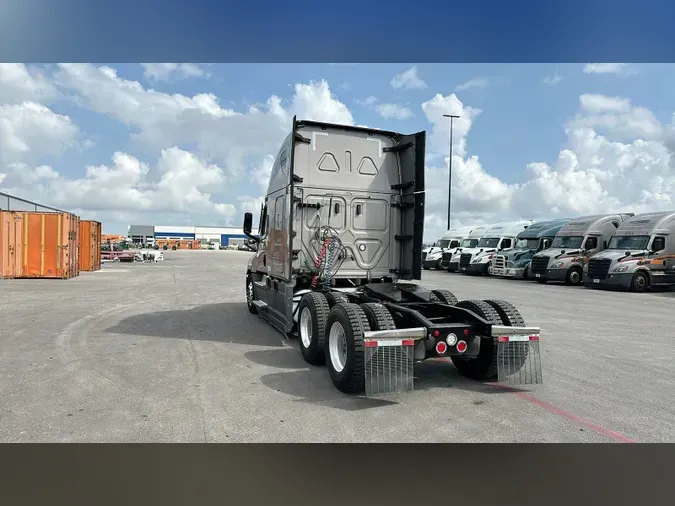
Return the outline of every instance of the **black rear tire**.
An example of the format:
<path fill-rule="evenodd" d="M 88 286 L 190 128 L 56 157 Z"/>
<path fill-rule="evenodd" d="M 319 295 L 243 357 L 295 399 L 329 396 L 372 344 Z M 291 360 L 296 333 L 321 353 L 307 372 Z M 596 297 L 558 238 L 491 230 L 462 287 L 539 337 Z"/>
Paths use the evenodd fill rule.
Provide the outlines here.
<path fill-rule="evenodd" d="M 323 294 L 319 292 L 311 292 L 303 295 L 298 307 L 298 335 L 299 347 L 305 361 L 311 365 L 324 365 L 326 360 L 324 343 L 326 327 L 326 321 L 330 310 L 328 302 Z"/>
<path fill-rule="evenodd" d="M 365 390 L 365 373 L 364 364 L 365 358 L 364 333 L 371 330 L 365 311 L 357 305 L 352 303 L 334 305 L 329 314 L 326 324 L 325 354 L 327 367 L 334 386 L 343 393 L 358 393 Z M 340 371 L 334 366 L 331 346 L 334 338 L 337 344 L 337 334 L 341 328 L 344 333 L 346 354 L 343 367 Z M 334 326 L 336 335 L 331 336 Z"/>
<path fill-rule="evenodd" d="M 510 326 L 526 326 L 525 321 L 520 312 L 509 302 L 502 300 L 485 300 L 484 302 L 490 305 L 497 312 L 501 319 L 503 325 Z"/>
<path fill-rule="evenodd" d="M 486 336 L 481 339 L 480 351 L 478 356 L 474 358 L 469 358 L 461 356 L 451 356 L 451 360 L 460 373 L 466 377 L 480 381 L 490 380 L 497 376 L 497 343 L 495 339 Z M 489 304 L 483 301 L 477 300 L 464 300 L 457 303 L 456 307 L 464 308 L 487 320 L 490 324 L 501 325 L 502 320 L 496 310 Z"/>
<path fill-rule="evenodd" d="M 324 294 L 331 308 L 339 303 L 349 303 L 350 301 L 348 297 L 344 293 L 337 291 L 332 291 L 326 292 Z"/>
<path fill-rule="evenodd" d="M 509 302 L 502 300 L 485 300 L 486 303 L 492 306 L 495 311 L 499 314 L 503 325 L 514 327 L 525 327 L 526 323 L 520 312 Z M 529 343 L 518 342 L 508 343 L 509 349 L 509 356 L 507 370 L 512 374 L 521 370 L 527 360 L 529 352 Z M 495 341 L 495 360 L 497 360 L 497 355 L 498 343 Z"/>
<path fill-rule="evenodd" d="M 395 330 L 396 326 L 394 320 L 389 311 L 384 305 L 377 303 L 364 303 L 360 305 L 368 320 L 371 330 Z"/>
<path fill-rule="evenodd" d="M 454 306 L 458 303 L 458 299 L 453 293 L 448 290 L 444 289 L 436 289 L 431 291 L 432 295 L 430 300 L 434 302 L 440 302 L 445 304 Z"/>
<path fill-rule="evenodd" d="M 258 314 L 257 307 L 252 303 L 255 299 L 253 284 L 253 280 L 251 274 L 247 274 L 246 279 L 246 293 L 247 305 L 248 309 L 251 314 Z"/>

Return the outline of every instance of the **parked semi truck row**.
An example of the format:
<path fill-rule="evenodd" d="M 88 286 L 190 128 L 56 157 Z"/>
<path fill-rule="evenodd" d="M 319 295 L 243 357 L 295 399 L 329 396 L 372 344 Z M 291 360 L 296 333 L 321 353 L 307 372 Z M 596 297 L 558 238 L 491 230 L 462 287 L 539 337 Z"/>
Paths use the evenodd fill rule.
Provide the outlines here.
<path fill-rule="evenodd" d="M 461 273 L 483 275 L 487 274 L 495 254 L 513 249 L 516 239 L 519 234 L 534 222 L 531 220 L 521 220 L 517 221 L 498 223 L 488 228 L 478 242 L 475 248 L 463 249 L 460 255 L 459 264 L 459 270 Z"/>
<path fill-rule="evenodd" d="M 442 255 L 447 251 L 455 251 L 460 245 L 462 241 L 471 231 L 473 227 L 462 227 L 448 230 L 444 235 L 442 239 L 437 242 L 434 247 L 431 248 L 426 255 L 423 252 L 423 267 L 425 270 L 441 268 Z"/>
<path fill-rule="evenodd" d="M 530 263 L 535 253 L 548 248 L 561 228 L 570 221 L 569 218 L 536 222 L 529 226 L 519 234 L 516 239 L 515 247 L 511 250 L 495 256 L 491 267 L 488 272 L 492 275 L 502 277 L 528 279 Z"/>
<path fill-rule="evenodd" d="M 586 287 L 597 288 L 611 288 L 642 292 L 652 287 L 675 286 L 675 211 L 640 214 L 625 220 L 617 229 L 609 241 L 607 248 L 591 257 L 583 268 L 583 282 Z"/>
<path fill-rule="evenodd" d="M 481 225 L 473 228 L 466 238 L 463 239 L 458 248 L 454 250 L 444 252 L 442 256 L 441 267 L 449 272 L 456 272 L 459 268 L 459 261 L 461 253 L 466 249 L 471 249 L 476 248 L 480 239 L 484 234 L 490 225 Z"/>
<path fill-rule="evenodd" d="M 252 233 L 253 214 L 245 213 L 243 232 L 260 245 L 247 266 L 245 282 L 248 311 L 265 319 L 287 337 L 297 336 L 302 357 L 311 365 L 325 364 L 334 386 L 343 392 L 364 392 L 369 396 L 413 389 L 414 363 L 437 357 L 449 357 L 460 373 L 475 380 L 494 380 L 515 384 L 542 383 L 538 327 L 528 327 L 516 307 L 502 300 L 459 300 L 450 290 L 428 290 L 413 281 L 421 279 L 424 212 L 425 131 L 410 135 L 392 132 L 293 119 L 292 129 L 275 158 L 260 218 L 258 235 Z"/>
<path fill-rule="evenodd" d="M 549 281 L 562 282 L 569 285 L 578 285 L 582 284 L 583 269 L 589 258 L 603 250 L 607 247 L 611 238 L 625 220 L 633 216 L 633 213 L 594 215 L 574 218 L 558 231 L 549 249 L 540 252 L 533 256 L 530 268 L 532 276 L 538 283 L 545 283 Z"/>

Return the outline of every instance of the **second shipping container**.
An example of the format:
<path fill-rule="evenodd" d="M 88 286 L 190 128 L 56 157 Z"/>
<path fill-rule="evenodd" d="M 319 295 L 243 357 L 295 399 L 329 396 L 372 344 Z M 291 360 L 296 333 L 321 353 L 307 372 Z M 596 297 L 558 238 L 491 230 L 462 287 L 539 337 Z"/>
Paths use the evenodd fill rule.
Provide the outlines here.
<path fill-rule="evenodd" d="M 81 220 L 79 226 L 79 271 L 98 271 L 101 267 L 101 223 L 95 221 L 85 220 Z"/>

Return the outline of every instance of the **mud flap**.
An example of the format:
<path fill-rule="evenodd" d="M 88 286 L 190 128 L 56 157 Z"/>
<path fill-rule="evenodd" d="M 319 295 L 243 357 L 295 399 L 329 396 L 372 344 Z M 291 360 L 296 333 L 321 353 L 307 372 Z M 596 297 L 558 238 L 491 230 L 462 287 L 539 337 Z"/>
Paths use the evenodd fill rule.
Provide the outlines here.
<path fill-rule="evenodd" d="M 377 397 L 414 391 L 414 358 L 415 340 L 407 337 L 371 337 L 367 335 L 364 341 L 364 357 L 365 391 L 366 397 Z M 395 333 L 397 331 L 382 331 L 382 335 L 387 332 Z M 371 336 L 379 332 L 370 332 Z"/>
<path fill-rule="evenodd" d="M 497 368 L 498 382 L 509 386 L 543 383 L 539 341 L 539 336 L 517 335 L 501 336 L 497 338 Z"/>

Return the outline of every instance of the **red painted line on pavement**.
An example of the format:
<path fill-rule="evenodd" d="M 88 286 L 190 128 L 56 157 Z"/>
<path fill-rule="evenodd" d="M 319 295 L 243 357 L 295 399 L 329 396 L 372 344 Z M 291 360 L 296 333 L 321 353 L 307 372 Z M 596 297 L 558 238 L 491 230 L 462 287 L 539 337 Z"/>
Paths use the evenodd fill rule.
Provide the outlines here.
<path fill-rule="evenodd" d="M 588 421 L 578 416 L 568 412 L 547 402 L 537 398 L 525 392 L 517 390 L 510 386 L 498 383 L 488 383 L 487 385 L 504 389 L 512 393 L 517 397 L 541 408 L 565 418 L 592 431 L 609 438 L 617 442 L 624 443 L 637 443 L 636 441 L 618 432 L 607 429 L 601 426 Z M 443 357 L 441 361 L 452 363 L 451 359 Z"/>
<path fill-rule="evenodd" d="M 601 426 L 588 421 L 578 416 L 568 412 L 547 402 L 537 398 L 527 393 L 515 390 L 507 386 L 497 384 L 493 385 L 507 389 L 517 397 L 567 419 L 574 423 L 585 427 L 592 431 L 609 438 L 617 442 L 624 443 L 635 443 L 637 442 L 620 433 L 605 428 Z"/>

